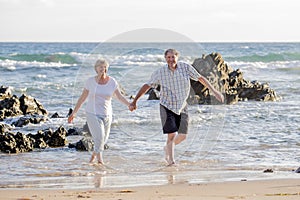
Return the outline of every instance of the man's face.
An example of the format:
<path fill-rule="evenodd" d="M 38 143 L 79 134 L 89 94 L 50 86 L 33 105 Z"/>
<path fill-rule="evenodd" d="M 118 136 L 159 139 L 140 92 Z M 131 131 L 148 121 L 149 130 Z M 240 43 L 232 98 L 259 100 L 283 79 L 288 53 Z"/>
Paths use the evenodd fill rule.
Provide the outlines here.
<path fill-rule="evenodd" d="M 168 52 L 166 56 L 165 57 L 167 63 L 169 67 L 171 67 L 175 68 L 177 63 L 178 58 L 177 55 L 173 54 L 175 53 Z"/>

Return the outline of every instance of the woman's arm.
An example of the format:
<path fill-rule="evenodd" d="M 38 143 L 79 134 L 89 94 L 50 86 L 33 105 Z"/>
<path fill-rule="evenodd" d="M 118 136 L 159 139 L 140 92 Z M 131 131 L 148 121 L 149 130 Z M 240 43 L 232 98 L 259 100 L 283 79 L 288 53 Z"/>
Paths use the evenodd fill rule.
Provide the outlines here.
<path fill-rule="evenodd" d="M 120 88 L 117 88 L 114 93 L 114 95 L 119 101 L 127 106 L 131 105 L 130 104 L 128 100 L 122 95 L 119 89 Z"/>
<path fill-rule="evenodd" d="M 89 92 L 88 90 L 84 88 L 84 89 L 76 104 L 76 105 L 73 111 L 68 118 L 68 123 L 72 123 L 73 120 L 76 114 L 84 102 L 88 96 Z"/>

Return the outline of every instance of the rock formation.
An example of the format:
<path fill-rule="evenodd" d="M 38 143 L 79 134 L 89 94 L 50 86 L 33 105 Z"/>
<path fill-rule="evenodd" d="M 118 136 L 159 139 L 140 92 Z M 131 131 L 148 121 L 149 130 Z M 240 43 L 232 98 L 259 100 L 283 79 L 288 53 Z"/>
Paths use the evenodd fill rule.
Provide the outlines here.
<path fill-rule="evenodd" d="M 34 148 L 45 149 L 43 148 L 52 147 L 64 147 L 67 143 L 66 134 L 67 132 L 65 128 L 61 126 L 55 131 L 54 132 L 50 129 L 42 130 L 38 131 L 37 134 L 29 134 L 25 135 L 25 134 L 19 132 L 15 133 L 8 131 L 5 124 L 0 123 L 0 151 L 4 153 L 17 153 L 28 152 L 33 151 Z"/>
<path fill-rule="evenodd" d="M 38 115 L 45 116 L 48 114 L 47 110 L 45 109 L 39 101 L 32 97 L 24 94 L 19 98 L 15 95 L 12 95 L 10 87 L 6 87 L 2 86 L 0 88 L 0 121 L 2 121 L 6 118 L 10 117 L 14 117 L 24 115 L 31 115 L 38 116 Z M 30 122 L 32 122 L 36 121 L 35 119 L 31 119 Z M 19 126 L 24 126 L 19 124 L 18 122 Z M 26 124 L 28 122 L 25 122 L 25 126 Z"/>

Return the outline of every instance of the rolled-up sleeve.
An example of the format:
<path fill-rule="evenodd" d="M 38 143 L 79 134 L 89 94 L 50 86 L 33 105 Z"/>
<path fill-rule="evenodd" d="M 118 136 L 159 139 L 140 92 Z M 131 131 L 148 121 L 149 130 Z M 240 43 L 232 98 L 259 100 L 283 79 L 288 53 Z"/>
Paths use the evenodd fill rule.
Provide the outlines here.
<path fill-rule="evenodd" d="M 200 73 L 193 67 L 190 65 L 188 65 L 188 71 L 190 78 L 196 81 L 198 81 L 200 77 L 202 77 Z"/>
<path fill-rule="evenodd" d="M 160 84 L 159 77 L 160 76 L 159 69 L 155 71 L 154 71 L 151 76 L 151 77 L 146 84 L 153 88 L 155 88 Z"/>

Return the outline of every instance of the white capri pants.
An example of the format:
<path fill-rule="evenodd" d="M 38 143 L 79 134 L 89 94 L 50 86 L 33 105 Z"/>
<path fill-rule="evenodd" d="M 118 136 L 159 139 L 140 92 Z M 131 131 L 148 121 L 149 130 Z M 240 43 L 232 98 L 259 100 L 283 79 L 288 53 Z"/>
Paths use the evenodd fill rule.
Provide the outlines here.
<path fill-rule="evenodd" d="M 112 119 L 112 116 L 97 115 L 89 113 L 86 113 L 87 119 L 87 123 L 93 139 L 94 145 L 94 152 L 99 153 L 103 151 L 104 150 L 104 146 L 106 143 L 109 137 Z"/>

